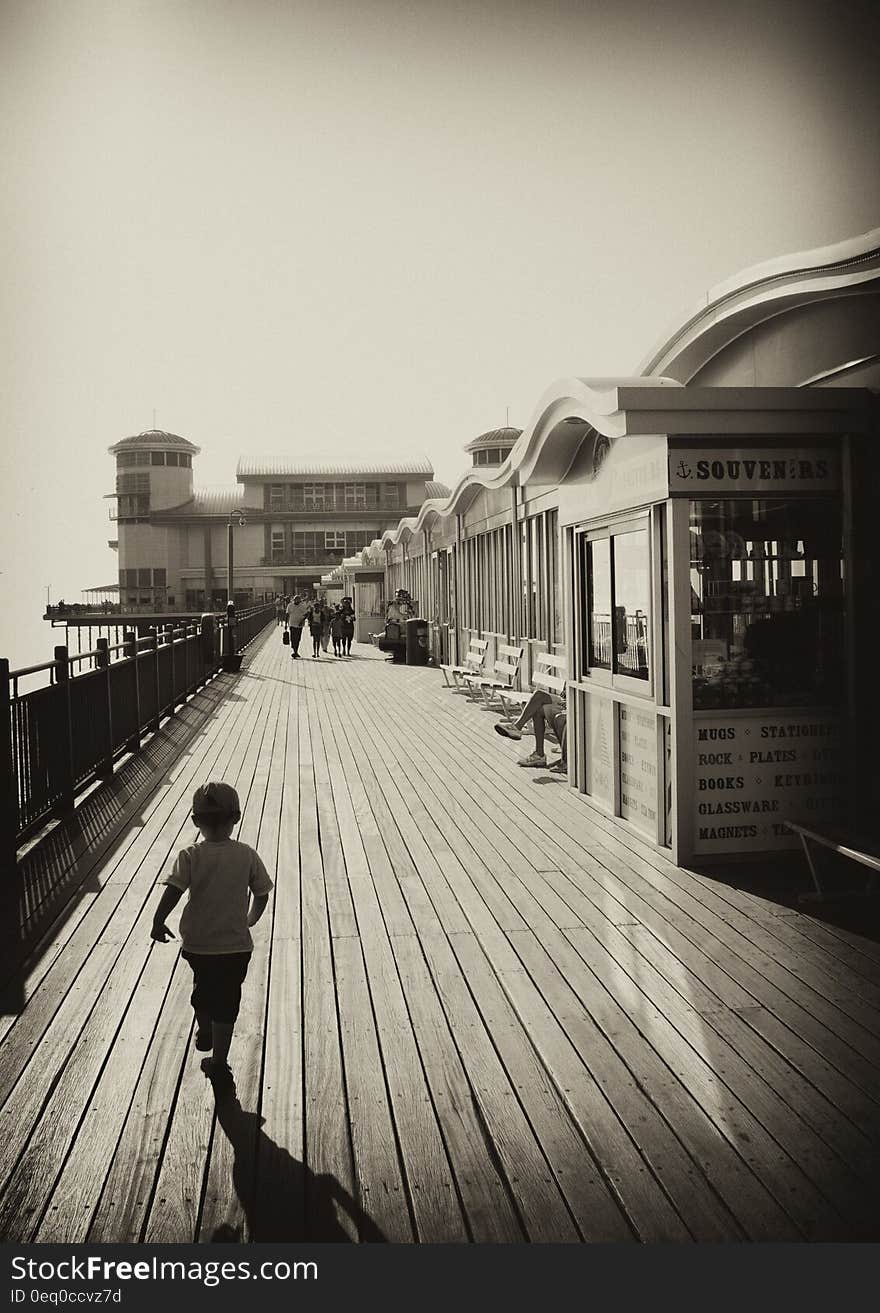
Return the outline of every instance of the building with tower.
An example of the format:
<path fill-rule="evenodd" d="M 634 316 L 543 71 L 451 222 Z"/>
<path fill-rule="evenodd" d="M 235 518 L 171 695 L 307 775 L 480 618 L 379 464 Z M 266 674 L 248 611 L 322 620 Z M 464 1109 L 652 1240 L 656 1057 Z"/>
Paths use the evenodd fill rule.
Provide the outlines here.
<path fill-rule="evenodd" d="M 363 548 L 406 515 L 416 514 L 427 497 L 448 496 L 449 489 L 433 480 L 433 469 L 426 457 L 397 462 L 335 464 L 330 462 L 242 457 L 237 466 L 237 485 L 224 490 L 196 490 L 193 483 L 193 461 L 201 449 L 187 439 L 161 430 L 152 430 L 120 440 L 108 449 L 117 462 L 112 515 L 118 529 L 119 599 L 124 608 L 151 611 L 192 611 L 223 608 L 227 597 L 227 524 L 234 525 L 234 593 L 239 606 L 279 593 L 311 592 L 320 587 L 321 575 Z"/>

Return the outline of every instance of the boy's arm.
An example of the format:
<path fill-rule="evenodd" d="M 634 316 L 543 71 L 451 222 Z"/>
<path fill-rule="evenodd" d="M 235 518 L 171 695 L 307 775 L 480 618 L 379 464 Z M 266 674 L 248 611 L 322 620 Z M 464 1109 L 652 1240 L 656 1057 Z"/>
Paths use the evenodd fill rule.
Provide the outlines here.
<path fill-rule="evenodd" d="M 151 932 L 151 938 L 157 942 L 164 943 L 175 937 L 164 923 L 165 919 L 178 903 L 184 891 L 171 885 L 167 885 L 162 894 L 154 916 Z"/>
<path fill-rule="evenodd" d="M 248 926 L 254 926 L 264 912 L 268 902 L 269 894 L 263 894 L 253 895 L 247 921 Z"/>

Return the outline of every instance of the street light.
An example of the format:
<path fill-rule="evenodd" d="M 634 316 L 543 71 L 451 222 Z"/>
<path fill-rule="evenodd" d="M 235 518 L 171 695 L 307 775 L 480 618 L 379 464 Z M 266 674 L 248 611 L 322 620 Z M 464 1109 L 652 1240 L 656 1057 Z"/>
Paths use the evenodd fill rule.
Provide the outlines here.
<path fill-rule="evenodd" d="M 234 635 L 235 623 L 234 578 L 233 517 L 237 515 L 239 528 L 246 525 L 245 509 L 237 507 L 231 509 L 227 522 L 227 594 L 226 659 L 225 663 L 230 670 L 236 668 Z"/>

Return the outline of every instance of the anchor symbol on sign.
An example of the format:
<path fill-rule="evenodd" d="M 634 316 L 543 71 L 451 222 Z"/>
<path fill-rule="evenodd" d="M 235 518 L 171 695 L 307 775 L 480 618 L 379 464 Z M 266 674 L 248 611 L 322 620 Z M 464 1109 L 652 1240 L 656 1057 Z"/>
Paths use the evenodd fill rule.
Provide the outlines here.
<path fill-rule="evenodd" d="M 679 478 L 686 479 L 692 477 L 692 470 L 689 464 L 684 459 L 680 459 L 676 473 Z"/>

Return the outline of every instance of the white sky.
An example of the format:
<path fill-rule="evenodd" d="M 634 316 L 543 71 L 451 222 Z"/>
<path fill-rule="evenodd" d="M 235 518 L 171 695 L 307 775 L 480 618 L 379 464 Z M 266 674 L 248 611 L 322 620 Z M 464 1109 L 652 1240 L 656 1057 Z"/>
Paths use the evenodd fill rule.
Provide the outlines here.
<path fill-rule="evenodd" d="M 438 478 L 452 484 L 467 463 L 461 448 L 473 436 L 506 420 L 524 427 L 545 388 L 562 375 L 628 374 L 658 337 L 712 285 L 758 260 L 839 240 L 880 224 L 876 24 L 852 4 L 537 0 L 532 3 L 426 0 L 7 0 L 0 8 L 0 110 L 4 131 L 0 388 L 4 436 L 0 528 L 0 652 L 18 663 L 50 656 L 49 628 L 35 623 L 50 583 L 54 600 L 117 577 L 105 500 L 115 480 L 108 444 L 156 423 L 201 445 L 196 484 L 232 484 L 239 453 L 430 456 Z"/>

